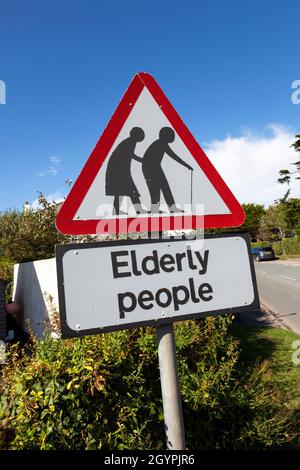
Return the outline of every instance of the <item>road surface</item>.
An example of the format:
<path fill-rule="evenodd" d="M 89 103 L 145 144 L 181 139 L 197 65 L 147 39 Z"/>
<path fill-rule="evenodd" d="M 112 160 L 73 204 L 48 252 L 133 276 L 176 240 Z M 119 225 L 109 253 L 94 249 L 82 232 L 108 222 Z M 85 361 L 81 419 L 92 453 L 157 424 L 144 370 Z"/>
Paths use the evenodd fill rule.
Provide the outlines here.
<path fill-rule="evenodd" d="M 255 262 L 255 267 L 257 278 L 258 289 L 261 303 L 272 311 L 277 314 L 278 318 L 296 333 L 300 334 L 300 259 L 295 260 L 279 260 L 260 262 Z"/>

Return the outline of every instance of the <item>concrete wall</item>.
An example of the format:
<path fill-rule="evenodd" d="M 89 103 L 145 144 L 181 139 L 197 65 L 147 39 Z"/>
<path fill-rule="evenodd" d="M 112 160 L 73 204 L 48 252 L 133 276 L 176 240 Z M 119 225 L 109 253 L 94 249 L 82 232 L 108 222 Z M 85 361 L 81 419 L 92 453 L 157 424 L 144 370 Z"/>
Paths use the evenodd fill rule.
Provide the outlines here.
<path fill-rule="evenodd" d="M 56 331 L 56 327 L 58 306 L 58 302 L 57 279 L 55 258 L 51 259 L 43 260 L 18 264 L 14 266 L 14 287 L 13 300 L 17 302 L 21 307 L 20 322 L 25 330 L 31 329 L 36 336 L 40 338 L 43 337 L 45 329 L 49 331 Z"/>

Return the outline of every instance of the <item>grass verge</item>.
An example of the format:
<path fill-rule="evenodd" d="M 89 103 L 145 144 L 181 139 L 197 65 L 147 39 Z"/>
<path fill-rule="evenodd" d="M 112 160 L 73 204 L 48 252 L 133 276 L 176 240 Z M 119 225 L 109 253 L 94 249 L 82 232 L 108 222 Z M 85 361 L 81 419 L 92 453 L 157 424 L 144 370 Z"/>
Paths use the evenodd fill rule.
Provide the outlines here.
<path fill-rule="evenodd" d="M 286 255 L 282 254 L 284 255 L 279 255 L 277 256 L 279 260 L 295 260 L 299 259 L 300 261 L 300 254 L 294 255 Z"/>
<path fill-rule="evenodd" d="M 273 327 L 265 327 L 261 328 L 243 325 L 236 322 L 232 325 L 232 334 L 240 341 L 241 351 L 239 361 L 241 368 L 248 367 L 255 363 L 261 363 L 267 360 L 272 374 L 272 381 L 276 387 L 284 394 L 289 409 L 298 413 L 300 409 L 300 364 L 295 365 L 292 360 L 292 356 L 300 346 L 295 349 L 291 348 L 295 340 L 300 340 L 300 336 L 290 331 Z M 297 359 L 300 360 L 300 352 Z"/>

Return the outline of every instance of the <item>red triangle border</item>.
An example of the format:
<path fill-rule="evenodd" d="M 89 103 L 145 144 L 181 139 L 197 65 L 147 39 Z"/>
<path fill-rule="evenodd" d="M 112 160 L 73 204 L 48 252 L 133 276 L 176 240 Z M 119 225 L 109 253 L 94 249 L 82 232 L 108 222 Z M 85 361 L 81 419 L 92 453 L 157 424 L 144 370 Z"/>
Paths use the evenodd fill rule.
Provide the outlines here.
<path fill-rule="evenodd" d="M 141 72 L 134 77 L 86 163 L 56 217 L 56 225 L 58 230 L 65 234 L 96 234 L 99 220 L 74 220 L 75 215 L 86 195 L 124 124 L 145 86 L 149 91 L 173 127 L 231 212 L 230 214 L 205 215 L 203 219 L 204 228 L 215 228 L 236 227 L 242 225 L 245 219 L 245 214 L 243 209 L 210 161 L 178 114 L 153 77 L 149 73 Z M 186 229 L 194 229 L 199 228 L 199 216 L 189 216 L 175 215 L 169 217 L 168 230 L 179 229 L 178 218 L 182 221 L 182 226 Z M 166 217 L 139 217 L 141 225 L 133 231 L 136 233 L 145 231 L 143 223 L 146 219 L 158 231 L 165 229 Z M 131 232 L 130 227 L 135 219 L 129 218 L 120 220 L 107 220 L 108 226 L 111 222 L 115 233 L 124 233 Z"/>

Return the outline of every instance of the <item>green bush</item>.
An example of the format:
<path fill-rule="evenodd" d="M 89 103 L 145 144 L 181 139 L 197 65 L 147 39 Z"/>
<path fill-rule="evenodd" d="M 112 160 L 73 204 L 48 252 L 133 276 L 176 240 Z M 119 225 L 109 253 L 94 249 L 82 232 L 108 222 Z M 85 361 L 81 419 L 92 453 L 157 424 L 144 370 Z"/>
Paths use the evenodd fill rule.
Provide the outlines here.
<path fill-rule="evenodd" d="M 283 251 L 281 241 L 276 242 L 272 243 L 272 247 L 276 256 L 279 256 L 283 254 Z"/>
<path fill-rule="evenodd" d="M 13 276 L 13 264 L 12 262 L 2 258 L 0 258 L 0 279 L 3 279 L 9 282 L 12 280 Z"/>
<path fill-rule="evenodd" d="M 294 228 L 294 230 L 298 238 L 299 241 L 300 239 L 300 218 L 297 224 Z"/>
<path fill-rule="evenodd" d="M 254 248 L 259 247 L 269 247 L 271 244 L 271 242 L 267 241 L 259 241 L 257 242 L 251 242 L 251 246 Z"/>
<path fill-rule="evenodd" d="M 263 241 L 250 243 L 252 247 L 257 247 L 261 246 L 264 247 L 272 245 L 274 251 L 277 256 L 284 254 L 287 255 L 300 255 L 300 241 L 298 237 L 293 237 L 295 238 L 284 238 L 283 240 L 276 242 L 271 242 Z"/>
<path fill-rule="evenodd" d="M 27 212 L 21 212 L 17 210 L 8 210 L 0 214 L 0 251 L 1 255 L 17 263 L 50 258 L 54 256 L 56 244 L 77 242 L 82 241 L 91 241 L 92 237 L 88 236 L 69 236 L 63 235 L 57 231 L 55 224 L 57 209 L 56 204 L 48 202 L 42 193 L 40 193 L 38 200 L 40 206 L 39 210 L 31 210 Z"/>
<path fill-rule="evenodd" d="M 33 339 L 30 351 L 21 355 L 16 346 L 10 348 L 6 365 L 2 371 L 0 407 L 0 438 L 2 435 L 2 448 L 23 449 L 159 449 L 165 448 L 165 442 L 155 329 L 144 328 L 70 340 L 53 340 L 49 337 L 42 341 Z M 230 317 L 210 317 L 202 321 L 189 321 L 178 323 L 175 329 L 187 444 L 188 449 L 211 449 L 276 448 L 290 445 L 292 437 L 289 431 L 289 417 L 282 398 L 272 389 L 270 372 L 266 363 L 244 370 L 239 364 L 239 344 L 228 332 L 231 321 Z"/>
<path fill-rule="evenodd" d="M 0 258 L 0 279 L 2 279 L 6 281 L 6 299 L 7 299 L 12 295 L 13 283 L 13 263 L 10 261 L 3 258 Z"/>
<path fill-rule="evenodd" d="M 300 255 L 300 241 L 297 236 L 293 238 L 286 238 L 281 241 L 282 251 L 283 249 L 283 254 L 290 255 Z"/>

